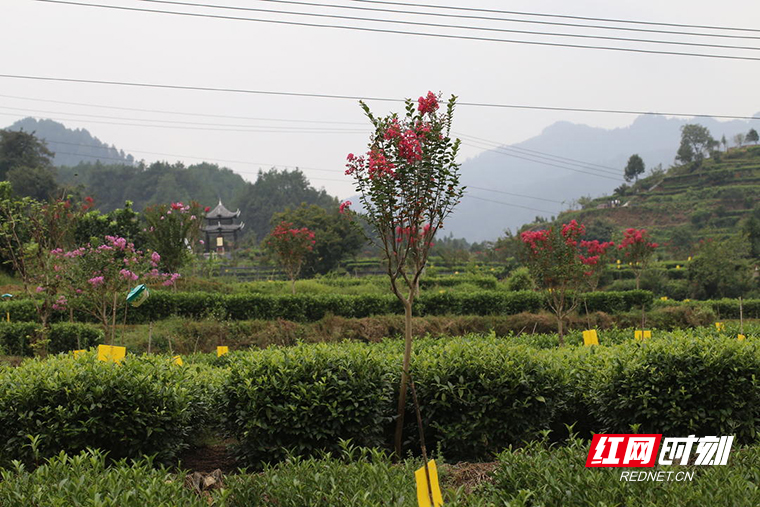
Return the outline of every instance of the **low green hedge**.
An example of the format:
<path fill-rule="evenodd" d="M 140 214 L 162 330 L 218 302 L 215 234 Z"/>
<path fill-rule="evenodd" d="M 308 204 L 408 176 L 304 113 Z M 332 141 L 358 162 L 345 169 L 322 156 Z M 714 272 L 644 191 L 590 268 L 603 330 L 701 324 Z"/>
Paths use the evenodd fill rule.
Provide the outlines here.
<path fill-rule="evenodd" d="M 671 337 L 655 338 L 642 343 L 630 340 L 610 347 L 551 349 L 541 350 L 492 337 L 471 337 L 418 341 L 412 370 L 418 389 L 430 449 L 439 446 L 450 459 L 486 458 L 505 447 L 533 439 L 548 429 L 566 435 L 565 424 L 578 423 L 575 431 L 626 433 L 637 424 L 640 431 L 675 436 L 692 433 L 737 435 L 737 442 L 754 442 L 760 421 L 760 349 L 754 340 L 741 341 L 712 335 L 690 336 L 679 333 Z M 281 458 L 283 447 L 306 455 L 322 449 L 334 450 L 338 438 L 352 438 L 362 445 L 380 441 L 390 446 L 391 420 L 395 413 L 395 395 L 389 391 L 399 382 L 400 342 L 376 345 L 302 346 L 287 349 L 240 354 L 231 358 L 232 373 L 222 391 L 226 429 L 240 440 L 240 455 L 248 465 Z M 411 400 L 407 409 L 406 445 L 418 446 Z M 387 428 L 384 442 L 378 432 L 381 427 Z"/>
<path fill-rule="evenodd" d="M 509 449 L 497 456 L 498 464 L 493 474 L 493 481 L 476 491 L 476 495 L 491 501 L 486 505 L 583 507 L 592 506 L 721 506 L 750 507 L 760 505 L 760 491 L 757 464 L 760 460 L 760 446 L 742 449 L 734 445 L 727 466 L 682 466 L 678 465 L 641 469 L 651 472 L 673 472 L 673 478 L 680 472 L 695 473 L 694 480 L 646 481 L 621 481 L 621 468 L 584 468 L 590 447 L 588 441 L 574 439 L 563 446 L 549 446 L 539 442 L 517 449 Z"/>
<path fill-rule="evenodd" d="M 182 367 L 172 364 L 166 356 L 142 357 L 128 356 L 122 364 L 108 363 L 96 360 L 94 351 L 75 358 L 71 354 L 27 361 L 17 368 L 0 368 L 0 462 L 16 459 L 27 461 L 56 454 L 61 451 L 76 452 L 90 447 L 109 451 L 109 458 L 133 457 L 154 454 L 160 459 L 170 458 L 187 445 L 194 433 L 209 422 L 220 370 L 200 366 Z M 36 441 L 32 447 L 30 436 Z"/>
<path fill-rule="evenodd" d="M 315 458 L 294 458 L 258 472 L 224 476 L 224 489 L 213 489 L 201 495 L 183 485 L 185 477 L 153 464 L 150 460 L 109 464 L 101 452 L 86 452 L 73 456 L 59 455 L 34 470 L 18 465 L 0 472 L 0 504 L 4 507 L 50 506 L 189 507 L 305 507 L 374 507 L 380 505 L 414 507 L 418 506 L 413 474 L 422 462 L 409 459 L 396 464 L 380 452 L 346 446 L 340 454 Z M 590 506 L 643 506 L 666 505 L 675 507 L 714 506 L 754 507 L 760 504 L 757 469 L 760 458 L 760 447 L 732 448 L 728 466 L 669 466 L 646 469 L 655 472 L 693 472 L 694 480 L 652 482 L 620 480 L 620 468 L 584 468 L 590 444 L 586 441 L 573 439 L 563 446 L 551 446 L 538 442 L 499 453 L 496 463 L 449 465 L 437 458 L 444 504 L 448 507 L 543 506 L 585 507 Z"/>
<path fill-rule="evenodd" d="M 165 291 L 154 291 L 148 301 L 138 308 L 130 308 L 126 320 L 131 323 L 142 323 L 164 319 L 174 315 L 192 318 L 213 317 L 219 319 L 242 320 L 262 319 L 267 320 L 285 319 L 300 322 L 316 321 L 328 314 L 352 318 L 360 318 L 374 315 L 397 314 L 403 313 L 403 307 L 396 297 L 390 294 L 384 295 L 299 294 L 294 295 L 235 294 L 231 295 L 199 292 L 179 293 Z M 499 291 L 453 292 L 447 291 L 443 293 L 423 294 L 415 300 L 414 314 L 418 316 L 431 315 L 509 315 L 524 312 L 534 312 L 547 308 L 544 294 L 530 291 L 505 292 Z M 613 313 L 651 304 L 652 292 L 645 291 L 591 293 L 587 297 L 590 311 Z M 32 301 L 22 300 L 4 303 L 3 309 L 9 310 L 12 322 L 36 320 Z M 76 320 L 82 322 L 91 321 L 92 317 L 75 311 Z M 56 312 L 53 319 L 68 320 L 68 312 Z"/>
<path fill-rule="evenodd" d="M 49 337 L 50 342 L 47 346 L 48 353 L 56 353 L 79 349 L 84 349 L 96 346 L 103 343 L 103 331 L 99 328 L 90 324 L 64 322 L 51 324 Z M 32 322 L 0 322 L 0 345 L 7 355 L 30 356 L 34 353 L 31 345 L 33 337 L 40 331 L 40 326 Z"/>

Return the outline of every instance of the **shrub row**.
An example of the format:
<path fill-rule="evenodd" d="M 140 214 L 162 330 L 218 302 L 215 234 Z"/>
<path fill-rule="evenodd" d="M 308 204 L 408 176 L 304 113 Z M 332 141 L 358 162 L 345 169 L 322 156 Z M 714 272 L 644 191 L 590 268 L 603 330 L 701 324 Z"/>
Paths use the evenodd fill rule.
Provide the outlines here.
<path fill-rule="evenodd" d="M 403 313 L 403 307 L 394 295 L 364 295 L 352 296 L 336 294 L 273 295 L 243 294 L 228 295 L 202 292 L 178 293 L 163 291 L 154 291 L 149 300 L 139 308 L 130 308 L 127 319 L 131 323 L 145 323 L 163 319 L 174 315 L 193 318 L 213 317 L 218 319 L 243 320 L 259 319 L 270 320 L 281 319 L 303 322 L 319 320 L 328 314 L 352 318 Z M 430 315 L 510 315 L 522 312 L 535 312 L 546 307 L 545 296 L 540 293 L 529 291 L 507 292 L 489 291 L 454 293 L 423 294 L 415 300 L 414 314 L 419 316 Z M 589 310 L 613 313 L 651 304 L 653 293 L 646 291 L 627 291 L 623 292 L 600 292 L 587 295 Z M 1 309 L 9 310 L 11 321 L 31 321 L 37 319 L 31 302 L 22 300 L 4 303 Z M 87 321 L 91 319 L 88 315 L 76 313 L 76 321 Z M 68 312 L 59 312 L 53 317 L 60 320 L 68 319 Z"/>
<path fill-rule="evenodd" d="M 341 439 L 350 439 L 357 445 L 390 449 L 395 416 L 402 342 L 390 341 L 377 344 L 320 344 L 234 353 L 212 361 L 223 368 L 197 364 L 181 367 L 170 364 L 167 357 L 129 357 L 121 366 L 96 361 L 93 354 L 77 358 L 64 356 L 26 362 L 17 368 L 0 368 L 0 461 L 53 455 L 61 451 L 76 452 L 87 447 L 105 449 L 115 458 L 157 453 L 160 460 L 174 455 L 200 427 L 221 424 L 228 434 L 238 440 L 239 463 L 246 466 L 281 460 L 289 453 L 308 456 L 322 451 L 339 452 Z M 541 337 L 526 337 L 523 344 L 490 336 L 417 340 L 411 369 L 418 391 L 429 449 L 440 448 L 449 459 L 488 459 L 510 445 L 521 445 L 551 430 L 556 440 L 567 436 L 566 424 L 587 437 L 591 431 L 611 433 L 662 433 L 668 436 L 699 435 L 737 435 L 737 444 L 757 441 L 760 424 L 760 345 L 751 337 L 741 342 L 709 333 L 676 333 L 638 343 L 619 335 L 619 345 L 596 347 L 542 348 Z M 419 443 L 411 398 L 406 408 L 405 448 L 416 449 Z M 29 434 L 37 440 L 31 447 Z"/>
<path fill-rule="evenodd" d="M 103 342 L 103 331 L 99 328 L 89 324 L 63 322 L 52 324 L 48 338 L 49 342 L 47 346 L 48 352 L 53 353 L 64 352 L 77 349 L 84 349 L 96 346 Z M 0 322 L 0 347 L 7 355 L 30 356 L 34 353 L 31 344 L 35 335 L 41 333 L 41 326 L 32 322 Z"/>
<path fill-rule="evenodd" d="M 130 356 L 119 365 L 96 360 L 94 351 L 75 358 L 71 354 L 27 361 L 17 368 L 0 368 L 0 463 L 18 458 L 27 462 L 54 455 L 62 451 L 72 453 L 91 447 L 107 451 L 111 459 L 155 454 L 159 460 L 168 459 L 187 446 L 190 438 L 210 421 L 211 405 L 216 395 L 214 391 L 221 380 L 221 370 L 203 366 L 181 367 L 172 364 L 166 356 L 138 357 Z"/>
<path fill-rule="evenodd" d="M 447 457 L 458 459 L 486 458 L 504 448 L 535 438 L 545 430 L 563 431 L 565 425 L 574 423 L 587 436 L 590 432 L 629 433 L 633 424 L 643 433 L 663 433 L 669 436 L 731 434 L 740 442 L 754 442 L 760 418 L 760 348 L 756 343 L 709 336 L 693 338 L 678 332 L 673 337 L 607 347 L 540 350 L 494 338 L 457 338 L 445 340 L 419 340 L 412 368 L 422 408 L 429 448 L 440 446 Z M 308 455 L 318 450 L 335 451 L 339 438 L 348 438 L 360 445 L 389 444 L 398 380 L 400 344 L 392 342 L 380 345 L 312 346 L 237 355 L 232 358 L 232 371 L 224 386 L 222 412 L 226 429 L 240 441 L 240 458 L 246 464 L 281 459 L 285 450 Z M 418 445 L 411 401 L 406 416 L 407 445 Z M 385 440 L 379 431 L 385 427 Z"/>
<path fill-rule="evenodd" d="M 41 505 L 142 507 L 146 506 L 229 507 L 277 506 L 282 507 L 370 507 L 381 505 L 412 507 L 418 506 L 413 476 L 414 470 L 420 466 L 420 460 L 407 460 L 396 465 L 380 453 L 348 447 L 340 455 L 306 459 L 296 458 L 266 469 L 261 473 L 224 476 L 224 490 L 216 489 L 200 495 L 182 483 L 185 478 L 147 460 L 128 463 L 124 461 L 109 466 L 102 453 L 95 451 L 72 456 L 60 455 L 32 471 L 20 465 L 0 472 L 0 504 L 6 507 Z M 656 482 L 620 481 L 620 471 L 615 468 L 584 469 L 589 442 L 573 439 L 565 446 L 551 447 L 539 442 L 519 449 L 510 449 L 500 454 L 497 463 L 449 466 L 438 459 L 443 499 L 447 507 L 477 507 L 545 505 L 575 507 L 594 505 L 666 505 L 675 507 L 731 505 L 737 507 L 754 507 L 760 504 L 760 489 L 757 485 L 757 464 L 760 459 L 760 446 L 732 450 L 728 466 L 686 467 L 675 465 L 647 470 L 656 472 L 695 473 L 694 480 Z"/>

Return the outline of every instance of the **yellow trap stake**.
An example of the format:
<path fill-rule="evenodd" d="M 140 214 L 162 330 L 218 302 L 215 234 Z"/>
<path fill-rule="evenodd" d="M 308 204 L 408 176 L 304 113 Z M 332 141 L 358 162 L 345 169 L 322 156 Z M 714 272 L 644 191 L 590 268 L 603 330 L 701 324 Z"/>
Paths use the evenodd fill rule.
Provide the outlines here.
<path fill-rule="evenodd" d="M 98 345 L 98 359 L 107 362 L 112 361 L 117 363 L 121 363 L 124 358 L 126 354 L 126 348 L 118 346 Z"/>
<path fill-rule="evenodd" d="M 418 507 L 438 507 L 443 505 L 443 501 L 438 479 L 438 474 L 435 462 L 434 460 L 429 460 L 427 467 L 430 478 L 430 484 L 428 481 L 425 466 L 415 471 L 415 475 L 417 490 Z M 433 502 L 431 504 L 431 495 Z"/>
<path fill-rule="evenodd" d="M 595 345 L 599 345 L 597 330 L 584 330 L 583 335 L 584 345 L 586 346 Z"/>

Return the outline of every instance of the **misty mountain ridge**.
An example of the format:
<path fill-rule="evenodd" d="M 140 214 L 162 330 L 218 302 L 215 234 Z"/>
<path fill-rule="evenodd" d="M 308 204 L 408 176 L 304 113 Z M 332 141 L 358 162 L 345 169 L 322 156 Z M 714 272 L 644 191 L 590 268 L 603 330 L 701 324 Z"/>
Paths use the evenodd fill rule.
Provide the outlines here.
<path fill-rule="evenodd" d="M 721 121 L 711 118 L 688 119 L 672 118 L 656 115 L 641 115 L 626 127 L 607 129 L 563 121 L 548 126 L 538 135 L 523 142 L 489 150 L 465 161 L 461 166 L 462 183 L 468 187 L 467 194 L 446 224 L 445 233 L 475 241 L 492 240 L 502 235 L 508 229 L 515 230 L 539 216 L 550 217 L 570 208 L 572 201 L 585 196 L 596 197 L 609 194 L 624 182 L 623 173 L 629 157 L 633 154 L 641 155 L 648 171 L 660 164 L 666 169 L 673 164 L 681 136 L 680 128 L 685 124 L 696 123 L 706 126 L 718 141 L 724 135 L 731 146 L 733 135 L 747 132 L 751 127 L 750 122 L 741 120 Z M 503 194 L 498 191 L 541 198 L 540 199 Z"/>
<path fill-rule="evenodd" d="M 22 130 L 28 133 L 33 133 L 36 137 L 45 141 L 48 147 L 55 155 L 52 162 L 56 166 L 75 166 L 81 162 L 90 163 L 100 161 L 106 164 L 120 164 L 133 165 L 135 161 L 134 157 L 117 148 L 113 145 L 109 145 L 94 137 L 87 129 L 69 129 L 64 124 L 48 119 L 37 119 L 28 117 L 11 124 L 6 130 L 18 131 Z"/>

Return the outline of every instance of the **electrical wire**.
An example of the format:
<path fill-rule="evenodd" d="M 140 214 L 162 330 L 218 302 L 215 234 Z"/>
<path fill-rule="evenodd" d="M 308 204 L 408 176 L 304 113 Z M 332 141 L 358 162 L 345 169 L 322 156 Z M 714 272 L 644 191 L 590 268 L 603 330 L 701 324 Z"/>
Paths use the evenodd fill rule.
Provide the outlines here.
<path fill-rule="evenodd" d="M 403 102 L 403 99 L 379 97 L 336 94 L 275 91 L 203 86 L 177 85 L 166 84 L 70 78 L 13 74 L 0 74 L 0 78 L 86 84 L 91 84 L 176 90 L 247 94 L 258 94 L 272 96 L 278 96 L 331 99 L 342 100 L 388 102 Z M 529 105 L 479 102 L 458 102 L 457 106 L 468 107 L 484 107 L 555 111 L 637 115 L 703 118 L 738 119 L 743 120 L 760 120 L 760 117 L 735 115 L 673 112 L 663 112 L 611 109 Z"/>
<path fill-rule="evenodd" d="M 290 119 L 261 117 L 253 117 L 197 113 L 193 113 L 155 109 L 151 109 L 128 107 L 109 106 L 107 105 L 75 102 L 36 98 L 11 95 L 0 94 L 0 98 L 6 98 L 69 105 L 73 105 L 96 108 L 101 108 L 119 110 L 166 114 L 203 117 L 232 119 L 260 121 L 287 122 L 303 123 L 326 124 L 359 125 L 366 126 L 366 122 L 352 122 L 321 120 Z"/>
<path fill-rule="evenodd" d="M 220 19 L 284 25 L 324 28 L 380 33 L 442 38 L 449 39 L 504 43 L 582 49 L 587 49 L 645 54 L 651 54 L 748 61 L 760 61 L 760 57 L 683 52 L 607 46 L 572 44 L 543 41 L 532 41 L 513 39 L 503 39 L 486 37 L 409 31 L 341 25 L 336 25 L 304 22 L 242 17 L 151 9 L 76 2 L 65 0 L 34 0 L 38 2 L 85 7 L 91 7 L 125 11 L 164 14 L 199 18 Z"/>
<path fill-rule="evenodd" d="M 608 18 L 589 17 L 570 15 L 563 15 L 529 12 L 466 7 L 444 6 L 406 2 L 402 3 L 379 0 L 352 0 L 355 2 L 392 5 L 411 7 L 410 6 L 461 11 L 524 15 L 540 17 L 545 17 L 591 21 L 609 22 L 642 25 L 665 26 L 684 28 L 690 28 L 720 30 L 733 31 L 742 31 L 760 33 L 760 29 L 754 29 L 708 25 L 685 24 L 677 23 L 657 22 Z"/>
<path fill-rule="evenodd" d="M 457 13 L 453 14 L 427 11 L 417 11 L 393 9 L 388 9 L 360 6 L 334 5 L 322 3 L 317 4 L 288 0 L 259 0 L 259 1 L 307 6 L 322 7 L 402 14 L 409 14 L 444 18 L 467 19 L 516 23 L 595 29 L 659 34 L 736 39 L 760 39 L 759 36 L 719 34 L 703 32 L 691 32 L 645 28 L 596 25 L 591 24 L 536 20 L 515 18 L 508 18 Z M 406 3 L 401 4 L 390 2 L 375 2 L 368 0 L 363 3 L 380 4 L 387 4 L 401 7 L 434 8 L 442 9 L 447 7 L 422 4 Z M 503 11 L 505 13 L 528 16 L 562 17 L 556 15 Z"/>
<path fill-rule="evenodd" d="M 479 197 L 468 193 L 463 196 L 466 198 L 470 198 L 493 203 L 514 207 L 545 213 L 552 215 L 556 215 L 558 212 L 539 209 L 531 207 L 500 201 Z"/>
<path fill-rule="evenodd" d="M 171 0 L 137 0 L 148 3 L 198 8 L 207 8 L 224 10 L 281 14 L 352 21 L 363 21 L 435 28 L 456 29 L 515 34 L 604 40 L 623 42 L 634 42 L 670 45 L 678 45 L 690 47 L 704 47 L 722 49 L 735 49 L 760 51 L 759 47 L 714 44 L 690 42 L 655 40 L 583 34 L 543 32 L 489 27 L 482 27 L 387 19 L 370 18 L 344 15 L 281 11 L 269 9 L 247 7 L 229 6 Z M 325 4 L 311 4 L 303 2 L 277 2 L 281 3 L 292 3 L 317 7 L 324 7 L 343 8 L 340 6 Z M 370 10 L 365 8 L 360 10 Z"/>

